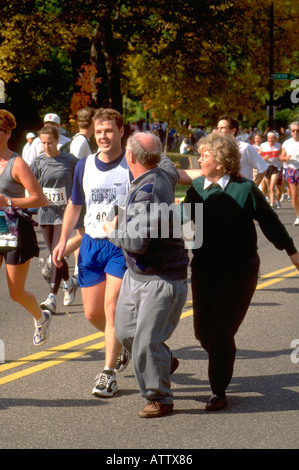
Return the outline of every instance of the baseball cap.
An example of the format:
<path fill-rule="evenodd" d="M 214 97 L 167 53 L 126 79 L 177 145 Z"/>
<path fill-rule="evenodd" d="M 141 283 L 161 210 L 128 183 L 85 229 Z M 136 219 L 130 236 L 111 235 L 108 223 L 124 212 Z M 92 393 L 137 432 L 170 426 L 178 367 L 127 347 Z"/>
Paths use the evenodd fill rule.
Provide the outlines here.
<path fill-rule="evenodd" d="M 36 137 L 34 133 L 30 132 L 26 134 L 26 138 L 35 138 Z"/>
<path fill-rule="evenodd" d="M 60 119 L 58 115 L 53 113 L 50 113 L 46 114 L 44 118 L 44 122 L 53 122 L 59 125 L 60 125 Z"/>

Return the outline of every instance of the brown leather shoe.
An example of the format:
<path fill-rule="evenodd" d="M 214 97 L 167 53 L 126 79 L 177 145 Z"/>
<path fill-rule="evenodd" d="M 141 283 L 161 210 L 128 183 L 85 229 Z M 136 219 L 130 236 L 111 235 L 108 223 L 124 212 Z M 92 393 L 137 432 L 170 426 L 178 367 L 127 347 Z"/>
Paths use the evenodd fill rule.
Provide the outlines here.
<path fill-rule="evenodd" d="M 179 360 L 175 357 L 172 355 L 171 356 L 171 364 L 170 375 L 172 375 L 178 367 L 179 365 Z"/>
<path fill-rule="evenodd" d="M 217 411 L 222 409 L 227 406 L 227 399 L 225 395 L 221 400 L 217 395 L 212 395 L 209 400 L 206 406 L 206 411 Z"/>
<path fill-rule="evenodd" d="M 160 417 L 173 411 L 173 403 L 171 404 L 164 404 L 158 401 L 149 401 L 147 405 L 139 412 L 139 416 L 142 418 L 147 418 Z"/>

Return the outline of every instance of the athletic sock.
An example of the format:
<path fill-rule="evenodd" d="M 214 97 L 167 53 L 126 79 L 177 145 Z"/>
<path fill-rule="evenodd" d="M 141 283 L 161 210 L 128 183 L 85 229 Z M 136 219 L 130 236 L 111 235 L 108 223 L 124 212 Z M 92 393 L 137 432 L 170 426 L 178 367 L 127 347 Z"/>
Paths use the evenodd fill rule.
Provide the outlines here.
<path fill-rule="evenodd" d="M 41 316 L 40 319 L 36 320 L 35 318 L 35 321 L 36 325 L 39 326 L 46 320 L 46 318 L 43 312 L 41 312 Z"/>
<path fill-rule="evenodd" d="M 69 280 L 64 281 L 65 284 L 67 288 L 70 288 L 72 285 L 72 278 L 67 279 Z"/>

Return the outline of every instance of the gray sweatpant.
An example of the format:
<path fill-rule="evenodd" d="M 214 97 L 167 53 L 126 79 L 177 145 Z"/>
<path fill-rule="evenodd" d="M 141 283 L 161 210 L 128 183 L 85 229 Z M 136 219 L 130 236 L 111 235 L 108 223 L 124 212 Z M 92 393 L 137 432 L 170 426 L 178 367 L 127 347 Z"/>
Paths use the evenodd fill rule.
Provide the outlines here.
<path fill-rule="evenodd" d="M 186 301 L 187 293 L 187 280 L 170 281 L 162 280 L 153 280 L 142 282 L 134 280 L 127 271 L 124 276 L 116 310 L 115 321 L 116 337 L 131 354 L 136 379 L 139 385 L 142 396 L 149 400 L 155 400 L 166 404 L 173 403 L 170 377 L 171 353 L 168 347 L 164 342 L 170 337 L 178 324 L 182 310 Z"/>

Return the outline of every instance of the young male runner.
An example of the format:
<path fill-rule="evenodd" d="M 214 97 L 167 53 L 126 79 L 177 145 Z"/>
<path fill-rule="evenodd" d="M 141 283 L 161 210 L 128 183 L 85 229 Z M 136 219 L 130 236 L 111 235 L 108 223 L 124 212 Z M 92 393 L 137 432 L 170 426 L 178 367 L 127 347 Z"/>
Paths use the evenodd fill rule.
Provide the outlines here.
<path fill-rule="evenodd" d="M 85 231 L 82 241 L 78 260 L 79 272 L 79 284 L 81 288 L 85 317 L 99 330 L 105 332 L 105 366 L 103 372 L 96 377 L 96 383 L 92 393 L 96 396 L 113 396 L 118 389 L 115 373 L 115 369 L 119 371 L 124 369 L 129 359 L 123 350 L 122 358 L 118 360 L 121 350 L 121 344 L 116 340 L 114 324 L 115 309 L 123 276 L 126 269 L 125 261 L 121 249 L 114 246 L 108 239 L 102 227 L 102 221 L 111 210 L 114 205 L 123 205 L 130 185 L 129 171 L 121 141 L 124 131 L 124 124 L 122 115 L 113 109 L 98 109 L 94 116 L 94 134 L 99 150 L 96 154 L 92 154 L 78 162 L 75 173 L 72 194 L 65 212 L 60 240 L 53 253 L 53 260 L 58 266 L 65 250 L 67 241 L 75 226 L 84 203 L 86 204 L 86 213 L 84 221 Z"/>

